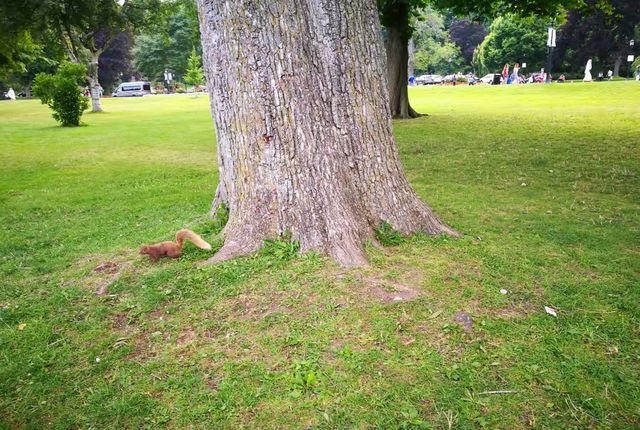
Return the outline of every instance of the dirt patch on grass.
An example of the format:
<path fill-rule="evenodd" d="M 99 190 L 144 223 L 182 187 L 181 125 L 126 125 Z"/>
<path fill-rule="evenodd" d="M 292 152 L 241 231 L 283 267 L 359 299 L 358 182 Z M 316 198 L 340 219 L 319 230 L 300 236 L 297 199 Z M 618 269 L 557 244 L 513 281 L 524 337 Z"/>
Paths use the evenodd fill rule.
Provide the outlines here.
<path fill-rule="evenodd" d="M 536 312 L 536 306 L 532 303 L 528 301 L 524 301 L 526 302 L 512 303 L 507 306 L 503 308 L 489 309 L 487 313 L 492 316 L 503 319 L 510 320 L 519 318 L 523 318 L 533 314 Z"/>
<path fill-rule="evenodd" d="M 287 308 L 284 302 L 286 298 L 284 292 L 280 291 L 274 291 L 267 296 L 250 292 L 241 294 L 230 300 L 230 305 L 233 313 L 243 320 L 258 320 L 266 317 Z"/>
<path fill-rule="evenodd" d="M 473 322 L 472 317 L 467 313 L 462 311 L 458 311 L 454 316 L 454 321 L 460 325 L 466 333 L 473 333 Z"/>
<path fill-rule="evenodd" d="M 356 277 L 357 281 L 350 286 L 350 290 L 356 292 L 361 296 L 371 297 L 382 303 L 387 304 L 400 303 L 410 301 L 415 299 L 421 295 L 422 291 L 417 285 L 411 285 L 395 281 L 390 281 L 374 275 L 360 275 Z"/>
<path fill-rule="evenodd" d="M 134 254 L 132 250 L 124 250 L 119 255 L 89 255 L 78 260 L 71 266 L 71 277 L 77 279 L 81 285 L 88 289 L 93 291 L 96 295 L 103 296 L 108 295 L 108 288 L 119 279 L 122 275 L 130 270 L 132 266 L 132 262 L 134 258 Z M 74 276 L 74 272 L 81 270 L 84 274 Z"/>
<path fill-rule="evenodd" d="M 197 337 L 195 329 L 191 326 L 186 326 L 188 327 L 183 328 L 177 338 L 177 345 L 182 346 L 193 343 Z"/>
<path fill-rule="evenodd" d="M 128 317 L 127 313 L 121 312 L 114 315 L 112 319 L 112 325 L 111 323 L 112 330 L 120 332 L 129 332 L 132 328 L 129 324 Z"/>

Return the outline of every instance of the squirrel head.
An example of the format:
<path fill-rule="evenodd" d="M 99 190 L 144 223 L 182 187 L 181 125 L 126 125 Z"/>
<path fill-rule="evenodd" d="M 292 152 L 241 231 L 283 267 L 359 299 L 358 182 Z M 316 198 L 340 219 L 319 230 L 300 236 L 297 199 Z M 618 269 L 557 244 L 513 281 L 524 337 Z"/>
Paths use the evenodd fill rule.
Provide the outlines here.
<path fill-rule="evenodd" d="M 146 245 L 145 245 L 140 248 L 139 254 L 143 255 L 145 254 L 149 254 L 149 247 Z"/>

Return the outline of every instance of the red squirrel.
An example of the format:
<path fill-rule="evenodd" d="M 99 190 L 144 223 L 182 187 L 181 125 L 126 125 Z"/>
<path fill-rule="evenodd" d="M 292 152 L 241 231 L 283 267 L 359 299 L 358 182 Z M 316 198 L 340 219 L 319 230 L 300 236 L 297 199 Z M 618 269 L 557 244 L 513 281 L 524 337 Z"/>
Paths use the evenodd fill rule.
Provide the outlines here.
<path fill-rule="evenodd" d="M 175 242 L 167 241 L 149 245 L 143 245 L 140 249 L 140 255 L 149 255 L 150 260 L 154 262 L 158 261 L 160 257 L 180 258 L 183 245 L 185 239 L 190 241 L 199 248 L 207 250 L 211 250 L 211 245 L 202 239 L 199 235 L 188 229 L 182 229 L 176 233 Z"/>

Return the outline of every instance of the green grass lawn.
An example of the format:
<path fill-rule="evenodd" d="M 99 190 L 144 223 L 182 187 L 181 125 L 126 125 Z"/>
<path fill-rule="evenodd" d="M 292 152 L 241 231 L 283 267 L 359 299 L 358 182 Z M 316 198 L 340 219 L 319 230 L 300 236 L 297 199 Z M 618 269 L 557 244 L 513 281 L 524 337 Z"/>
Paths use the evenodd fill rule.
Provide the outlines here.
<path fill-rule="evenodd" d="M 411 184 L 443 219 L 466 236 L 458 239 L 418 236 L 400 240 L 389 233 L 384 248 L 369 247 L 370 268 L 346 271 L 318 254 L 298 256 L 288 243 L 274 242 L 254 256 L 207 267 L 197 265 L 211 254 L 189 245 L 181 260 L 152 264 L 136 254 L 140 244 L 170 239 L 178 228 L 191 227 L 219 247 L 220 220 L 206 220 L 217 178 L 214 134 L 207 97 L 158 97 L 104 100 L 105 114 L 84 114 L 84 128 L 58 128 L 46 108 L 35 101 L 0 102 L 0 192 L 2 240 L 0 248 L 0 428 L 186 429 L 472 428 L 629 429 L 640 425 L 640 84 L 634 82 L 494 87 L 412 87 L 412 106 L 430 116 L 393 123 L 400 151 Z M 556 318 L 544 313 L 545 304 L 557 310 Z M 108 284 L 108 294 L 99 297 L 95 292 Z M 459 320 L 473 320 L 466 330 Z"/>

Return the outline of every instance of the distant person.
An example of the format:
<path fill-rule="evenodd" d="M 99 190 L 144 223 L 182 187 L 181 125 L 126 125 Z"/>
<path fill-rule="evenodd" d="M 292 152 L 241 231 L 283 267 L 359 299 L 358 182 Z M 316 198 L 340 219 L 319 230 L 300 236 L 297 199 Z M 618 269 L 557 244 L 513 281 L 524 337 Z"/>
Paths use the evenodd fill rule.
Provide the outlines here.
<path fill-rule="evenodd" d="M 604 75 L 602 71 L 599 71 L 597 76 L 597 80 L 599 81 L 603 81 L 604 77 Z"/>
<path fill-rule="evenodd" d="M 415 77 L 413 74 L 409 76 L 409 85 L 412 86 L 415 84 Z"/>
<path fill-rule="evenodd" d="M 6 97 L 13 101 L 17 100 L 16 99 L 15 91 L 10 87 L 8 91 L 5 94 Z"/>
<path fill-rule="evenodd" d="M 564 83 L 566 79 L 564 74 L 561 74 L 557 80 L 558 83 Z M 602 74 L 602 72 L 599 73 Z"/>
<path fill-rule="evenodd" d="M 609 69 L 607 73 L 607 76 L 608 80 L 612 80 L 613 74 L 612 70 Z"/>
<path fill-rule="evenodd" d="M 508 83 L 507 80 L 507 79 L 509 75 L 509 65 L 508 63 L 504 65 L 502 72 L 502 82 L 504 82 Z"/>
<path fill-rule="evenodd" d="M 584 75 L 583 82 L 592 82 L 592 77 L 591 73 L 592 67 L 592 59 L 589 59 L 586 64 L 585 69 Z"/>
<path fill-rule="evenodd" d="M 519 84 L 519 78 L 518 74 L 520 67 L 521 66 L 517 63 L 515 63 L 513 69 L 513 71 L 510 77 L 510 83 L 515 84 Z"/>
<path fill-rule="evenodd" d="M 455 86 L 456 86 L 457 79 L 457 75 L 455 73 L 452 77 L 452 85 Z"/>

